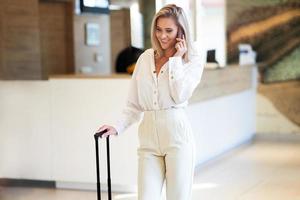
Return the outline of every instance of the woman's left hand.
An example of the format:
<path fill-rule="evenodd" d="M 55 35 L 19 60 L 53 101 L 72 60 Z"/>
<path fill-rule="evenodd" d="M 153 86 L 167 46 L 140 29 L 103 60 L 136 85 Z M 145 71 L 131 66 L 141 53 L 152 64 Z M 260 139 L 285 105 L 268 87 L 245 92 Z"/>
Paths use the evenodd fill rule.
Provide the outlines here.
<path fill-rule="evenodd" d="M 178 56 L 182 57 L 187 51 L 186 40 L 185 42 L 184 34 L 182 39 L 180 38 L 176 38 L 177 42 L 178 41 L 175 45 L 175 49 L 177 50 L 175 54 L 174 55 L 174 56 Z"/>

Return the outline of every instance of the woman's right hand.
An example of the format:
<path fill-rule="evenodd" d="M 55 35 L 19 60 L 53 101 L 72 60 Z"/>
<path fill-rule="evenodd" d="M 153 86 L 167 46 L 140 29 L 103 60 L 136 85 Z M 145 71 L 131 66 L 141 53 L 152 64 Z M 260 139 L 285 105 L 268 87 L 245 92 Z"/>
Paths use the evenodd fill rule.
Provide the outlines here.
<path fill-rule="evenodd" d="M 174 57 L 178 56 L 181 57 L 187 52 L 187 48 L 186 41 L 184 35 L 182 35 L 182 38 L 176 38 L 177 41 L 175 45 L 176 53 L 175 52 Z"/>
<path fill-rule="evenodd" d="M 108 125 L 104 125 L 100 127 L 96 132 L 98 133 L 99 132 L 103 132 L 101 131 L 107 130 L 102 136 L 101 138 L 105 138 L 109 135 L 117 135 L 117 130 L 113 127 Z"/>

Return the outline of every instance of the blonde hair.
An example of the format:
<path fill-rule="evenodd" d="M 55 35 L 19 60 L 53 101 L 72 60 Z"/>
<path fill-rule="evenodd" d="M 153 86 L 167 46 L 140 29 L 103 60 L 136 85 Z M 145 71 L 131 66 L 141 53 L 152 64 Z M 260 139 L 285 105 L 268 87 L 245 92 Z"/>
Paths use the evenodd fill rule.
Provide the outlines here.
<path fill-rule="evenodd" d="M 183 57 L 186 62 L 190 60 L 190 57 L 193 50 L 192 48 L 192 44 L 190 32 L 189 25 L 186 15 L 184 11 L 181 7 L 177 6 L 174 4 L 168 4 L 162 8 L 157 12 L 153 18 L 151 28 L 151 38 L 152 48 L 154 49 L 156 56 L 160 57 L 161 56 L 163 55 L 163 49 L 162 49 L 158 40 L 155 33 L 156 30 L 157 20 L 162 17 L 170 17 L 174 19 L 176 24 L 178 28 L 178 30 L 181 29 L 185 37 L 187 47 L 187 51 L 184 55 Z"/>

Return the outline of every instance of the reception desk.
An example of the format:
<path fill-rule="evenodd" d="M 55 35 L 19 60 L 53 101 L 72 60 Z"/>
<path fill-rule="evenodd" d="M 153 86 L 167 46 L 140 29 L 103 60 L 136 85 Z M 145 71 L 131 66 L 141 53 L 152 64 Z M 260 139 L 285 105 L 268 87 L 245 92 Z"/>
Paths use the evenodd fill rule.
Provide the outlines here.
<path fill-rule="evenodd" d="M 130 75 L 113 75 L 108 77 L 73 75 L 52 76 L 48 81 L 0 81 L 0 163 L 0 178 L 7 178 L 45 180 L 56 181 L 56 187 L 88 189 L 95 189 L 95 165 L 94 132 L 101 124 L 109 124 L 116 121 L 125 103 L 130 79 Z M 187 111 L 195 134 L 197 150 L 197 166 L 243 143 L 250 141 L 255 132 L 255 107 L 257 70 L 255 66 L 240 67 L 236 66 L 230 66 L 222 69 L 213 70 L 205 69 L 201 82 L 194 93 Z M 137 134 L 138 124 L 135 124 L 120 136 L 111 138 L 111 167 L 113 191 L 134 191 L 136 187 L 137 165 L 137 155 L 136 150 L 138 145 Z M 101 172 L 103 176 L 102 184 L 106 182 L 105 147 L 103 142 L 101 146 Z"/>

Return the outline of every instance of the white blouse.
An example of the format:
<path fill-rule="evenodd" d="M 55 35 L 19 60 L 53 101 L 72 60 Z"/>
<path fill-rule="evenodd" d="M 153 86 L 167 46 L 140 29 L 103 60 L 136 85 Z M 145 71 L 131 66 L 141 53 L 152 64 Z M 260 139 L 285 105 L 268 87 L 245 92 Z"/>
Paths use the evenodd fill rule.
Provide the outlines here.
<path fill-rule="evenodd" d="M 199 51 L 190 56 L 190 61 L 184 64 L 184 60 L 180 57 L 170 57 L 168 62 L 163 65 L 158 75 L 157 75 L 155 71 L 154 49 L 148 49 L 142 53 L 138 59 L 130 82 L 130 86 L 126 105 L 121 116 L 117 122 L 113 127 L 117 130 L 118 135 L 125 131 L 129 126 L 138 121 L 140 121 L 143 115 L 143 111 L 168 109 L 172 108 L 185 107 L 188 105 L 188 100 L 199 83 L 202 76 L 206 55 Z"/>

